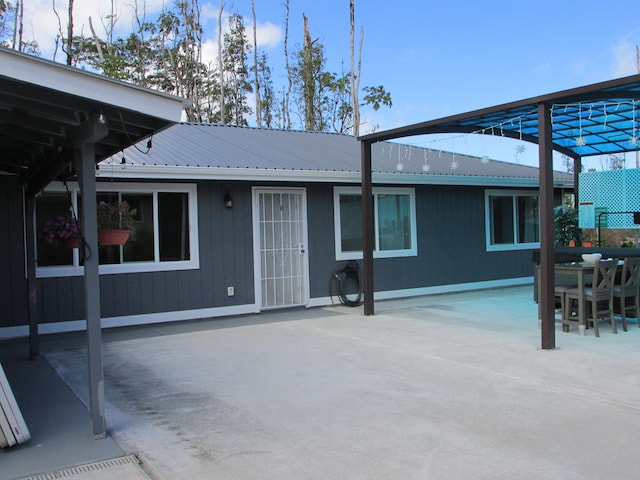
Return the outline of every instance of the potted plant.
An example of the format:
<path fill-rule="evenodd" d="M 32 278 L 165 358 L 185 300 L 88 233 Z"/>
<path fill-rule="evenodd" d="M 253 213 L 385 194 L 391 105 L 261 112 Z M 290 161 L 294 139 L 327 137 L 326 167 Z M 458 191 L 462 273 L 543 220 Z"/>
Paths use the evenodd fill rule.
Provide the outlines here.
<path fill-rule="evenodd" d="M 137 210 L 130 208 L 129 202 L 124 201 L 111 204 L 103 201 L 98 204 L 97 211 L 98 237 L 99 244 L 104 245 L 123 245 L 128 240 L 130 233 L 134 230 L 133 220 Z"/>
<path fill-rule="evenodd" d="M 42 228 L 40 236 L 48 243 L 53 244 L 63 243 L 71 248 L 79 248 L 81 237 L 81 230 L 80 225 L 76 217 L 71 214 L 65 215 L 67 216 L 60 215 L 46 222 L 43 228 Z"/>

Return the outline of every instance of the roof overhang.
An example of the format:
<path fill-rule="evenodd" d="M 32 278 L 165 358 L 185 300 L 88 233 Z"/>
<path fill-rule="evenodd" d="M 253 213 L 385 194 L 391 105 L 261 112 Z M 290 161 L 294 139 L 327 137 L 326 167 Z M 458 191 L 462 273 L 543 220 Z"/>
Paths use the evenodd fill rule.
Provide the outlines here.
<path fill-rule="evenodd" d="M 57 177 L 70 164 L 74 149 L 84 142 L 95 144 L 95 163 L 181 120 L 186 101 L 178 97 L 136 86 L 0 47 L 0 147 L 2 151 L 0 158 L 0 171 L 22 176 L 28 192 L 33 194 Z"/>
<path fill-rule="evenodd" d="M 613 80 L 464 113 L 361 136 L 359 140 L 370 143 L 417 135 L 460 133 L 497 135 L 539 143 L 538 106 L 543 103 L 550 106 L 552 118 L 552 140 L 554 150 L 574 158 L 596 155 L 613 154 L 637 150 L 640 146 L 640 74 Z"/>
<path fill-rule="evenodd" d="M 164 181 L 168 180 L 195 181 L 214 180 L 259 182 L 264 181 L 304 183 L 361 183 L 361 173 L 357 171 L 325 171 L 269 169 L 209 167 L 197 167 L 150 165 L 127 165 L 124 169 L 118 163 L 106 164 L 103 161 L 97 174 L 97 178 L 140 180 L 151 180 Z M 405 185 L 436 185 L 498 187 L 522 187 L 539 188 L 539 178 L 454 175 L 424 174 L 408 174 L 373 172 L 373 181 L 376 184 Z M 555 188 L 573 188 L 572 180 L 555 179 L 554 184 Z"/>

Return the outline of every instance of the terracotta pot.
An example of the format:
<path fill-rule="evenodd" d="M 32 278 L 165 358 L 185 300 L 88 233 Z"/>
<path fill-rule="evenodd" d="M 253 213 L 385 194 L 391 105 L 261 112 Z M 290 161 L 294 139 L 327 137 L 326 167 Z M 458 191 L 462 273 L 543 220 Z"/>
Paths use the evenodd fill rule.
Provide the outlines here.
<path fill-rule="evenodd" d="M 98 233 L 98 241 L 100 245 L 122 245 L 126 243 L 130 235 L 130 231 L 126 230 L 100 230 Z"/>
<path fill-rule="evenodd" d="M 78 238 L 69 238 L 64 241 L 66 247 L 70 248 L 71 249 L 75 249 L 80 247 L 80 239 Z"/>

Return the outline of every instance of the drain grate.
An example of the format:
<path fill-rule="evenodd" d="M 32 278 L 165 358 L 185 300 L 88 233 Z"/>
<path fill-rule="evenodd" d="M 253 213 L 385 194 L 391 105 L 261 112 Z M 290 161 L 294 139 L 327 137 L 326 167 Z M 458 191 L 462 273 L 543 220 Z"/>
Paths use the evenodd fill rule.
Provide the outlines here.
<path fill-rule="evenodd" d="M 128 455 L 98 462 L 81 465 L 74 467 L 49 473 L 26 477 L 17 480 L 52 480 L 71 477 L 75 475 L 94 472 L 118 466 L 130 464 L 140 465 L 136 455 Z"/>

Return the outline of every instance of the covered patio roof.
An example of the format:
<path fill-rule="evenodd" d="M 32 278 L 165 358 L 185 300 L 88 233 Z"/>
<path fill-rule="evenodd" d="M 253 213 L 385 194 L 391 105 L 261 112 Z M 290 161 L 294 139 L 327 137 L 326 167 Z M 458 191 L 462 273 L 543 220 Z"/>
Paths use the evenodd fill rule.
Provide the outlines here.
<path fill-rule="evenodd" d="M 25 227 L 16 243 L 25 245 L 31 356 L 38 355 L 37 282 L 35 272 L 35 196 L 60 175 L 72 172 L 77 176 L 83 194 L 81 207 L 84 245 L 81 254 L 84 258 L 85 308 L 89 365 L 90 416 L 92 433 L 96 437 L 105 436 L 104 399 L 101 340 L 100 293 L 97 255 L 84 255 L 85 251 L 97 251 L 96 190 L 95 167 L 97 162 L 179 121 L 185 104 L 184 99 L 136 86 L 0 47 L 0 173 L 19 176 L 24 196 L 16 201 L 25 205 Z"/>
<path fill-rule="evenodd" d="M 640 74 L 614 80 L 527 99 L 375 133 L 358 137 L 362 141 L 371 143 L 392 139 L 419 135 L 451 133 L 470 133 L 503 136 L 538 143 L 539 138 L 538 104 L 549 104 L 552 121 L 552 140 L 554 150 L 575 158 L 596 155 L 621 153 L 638 149 L 638 138 L 640 134 Z"/>
<path fill-rule="evenodd" d="M 575 172 L 580 172 L 580 157 L 635 151 L 639 149 L 640 123 L 640 74 L 554 93 L 366 135 L 360 137 L 362 154 L 363 242 L 363 283 L 366 315 L 374 314 L 373 295 L 373 205 L 371 200 L 371 144 L 382 141 L 420 135 L 458 133 L 497 135 L 528 141 L 539 144 L 540 188 L 540 213 L 541 233 L 540 237 L 541 281 L 540 308 L 542 320 L 542 348 L 548 349 L 555 348 L 555 333 L 553 281 L 554 277 L 553 210 L 553 150 L 560 152 L 576 160 Z"/>
<path fill-rule="evenodd" d="M 34 195 L 59 175 L 64 168 L 71 163 L 74 148 L 91 138 L 95 146 L 94 163 L 99 161 L 146 137 L 180 120 L 185 101 L 174 96 L 128 84 L 74 68 L 0 47 L 0 171 L 22 176 L 28 195 Z M 92 129 L 103 130 L 98 136 Z"/>

